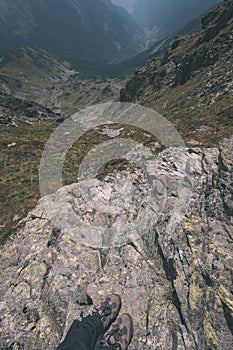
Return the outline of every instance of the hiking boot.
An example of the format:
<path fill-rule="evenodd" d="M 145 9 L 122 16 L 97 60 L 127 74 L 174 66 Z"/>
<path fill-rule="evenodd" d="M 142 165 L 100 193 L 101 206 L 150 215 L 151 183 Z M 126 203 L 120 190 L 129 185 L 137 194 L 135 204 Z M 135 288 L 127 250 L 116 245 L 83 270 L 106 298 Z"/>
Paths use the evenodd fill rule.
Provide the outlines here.
<path fill-rule="evenodd" d="M 102 344 L 111 350 L 126 350 L 132 339 L 133 333 L 133 322 L 132 317 L 128 314 L 122 314 L 121 317 L 120 315 L 105 334 L 102 341 Z"/>
<path fill-rule="evenodd" d="M 116 318 L 120 310 L 121 306 L 121 299 L 119 295 L 117 294 L 110 294 L 101 301 L 99 306 L 95 308 L 95 310 L 92 315 L 98 315 L 100 318 L 103 324 L 103 325 L 105 332 Z"/>

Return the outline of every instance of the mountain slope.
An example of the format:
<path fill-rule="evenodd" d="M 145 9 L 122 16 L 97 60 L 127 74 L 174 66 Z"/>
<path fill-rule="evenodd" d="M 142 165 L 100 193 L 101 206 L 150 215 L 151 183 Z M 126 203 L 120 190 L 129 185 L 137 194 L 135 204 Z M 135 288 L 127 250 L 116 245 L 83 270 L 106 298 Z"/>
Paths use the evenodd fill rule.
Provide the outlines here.
<path fill-rule="evenodd" d="M 176 38 L 172 46 L 162 59 L 157 59 L 146 66 L 139 69 L 121 92 L 121 101 L 135 101 L 152 107 L 171 120 L 186 139 L 195 144 L 201 143 L 207 145 L 216 144 L 223 136 L 230 136 L 233 132 L 232 114 L 233 108 L 233 102 L 232 98 L 233 88 L 232 58 L 233 54 L 233 38 L 232 34 L 233 26 L 233 1 L 225 1 L 205 15 L 202 21 L 202 29 L 193 35 Z"/>
<path fill-rule="evenodd" d="M 78 80 L 79 73 L 71 68 L 71 65 L 66 61 L 62 61 L 53 55 L 42 49 L 28 48 L 14 48 L 16 49 L 7 50 L 4 55 L 0 59 L 0 109 L 5 112 L 1 116 L 7 116 L 7 113 L 11 117 L 24 115 L 23 106 L 27 109 L 27 104 L 19 99 L 25 100 L 33 104 L 33 102 L 51 108 L 56 112 L 60 112 L 60 111 L 55 92 L 55 85 L 63 86 L 75 77 Z M 15 98 L 14 106 L 18 106 L 18 112 L 13 112 L 11 105 L 11 101 Z"/>
<path fill-rule="evenodd" d="M 12 114 L 11 106 L 8 102 L 15 98 L 37 103 L 46 107 L 57 113 L 67 116 L 88 105 L 119 98 L 120 89 L 125 85 L 122 81 L 104 78 L 102 79 L 84 79 L 79 72 L 75 71 L 67 61 L 60 60 L 55 56 L 45 50 L 25 47 L 27 48 L 18 48 L 7 50 L 0 60 L 0 110 L 3 106 L 4 112 L 4 116 L 7 116 L 7 110 L 11 116 Z M 17 100 L 15 104 L 20 106 L 19 111 L 21 116 L 24 104 Z"/>
<path fill-rule="evenodd" d="M 136 25 L 126 10 L 112 4 L 110 0 L 16 0 L 0 0 L 0 50 L 17 46 L 36 46 L 47 50 L 55 54 L 60 57 L 65 58 L 77 64 L 81 62 L 111 61 L 130 56 L 139 50 L 140 46 L 137 36 L 139 31 Z"/>
<path fill-rule="evenodd" d="M 45 50 L 25 47 L 27 48 L 17 48 L 6 51 L 4 55 L 0 59 L 0 79 L 1 89 L 7 92 L 9 89 L 9 93 L 21 95 L 21 96 L 26 98 L 32 94 L 37 92 L 38 97 L 42 93 L 43 89 L 46 89 L 48 85 L 54 83 L 68 80 L 70 77 L 78 74 L 67 61 L 62 61 L 50 53 Z"/>
<path fill-rule="evenodd" d="M 143 66 L 157 57 L 162 57 L 168 49 L 173 44 L 174 40 L 177 36 L 193 34 L 199 30 L 201 26 L 201 17 L 197 17 L 188 23 L 178 31 L 170 34 L 157 41 L 153 44 L 146 50 L 139 53 L 135 56 L 131 58 L 118 63 L 114 65 L 110 65 L 106 66 L 106 71 L 108 71 L 110 75 L 117 76 L 121 76 L 124 74 L 129 74 Z"/>

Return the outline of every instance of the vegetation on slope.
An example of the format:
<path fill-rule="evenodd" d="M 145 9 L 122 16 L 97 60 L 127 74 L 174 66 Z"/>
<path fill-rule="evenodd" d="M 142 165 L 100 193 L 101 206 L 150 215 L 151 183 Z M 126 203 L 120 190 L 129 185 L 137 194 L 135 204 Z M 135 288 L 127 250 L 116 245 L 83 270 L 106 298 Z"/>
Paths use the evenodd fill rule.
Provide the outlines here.
<path fill-rule="evenodd" d="M 146 66 L 137 70 L 133 78 L 127 82 L 126 86 L 121 93 L 121 101 L 136 102 L 151 107 L 172 121 L 190 145 L 198 145 L 213 146 L 224 137 L 232 135 L 233 131 L 232 113 L 233 109 L 233 74 L 232 70 L 233 44 L 233 1 L 226 1 L 207 14 L 202 20 L 202 29 L 196 33 L 188 36 L 178 37 L 162 59 L 157 59 Z"/>

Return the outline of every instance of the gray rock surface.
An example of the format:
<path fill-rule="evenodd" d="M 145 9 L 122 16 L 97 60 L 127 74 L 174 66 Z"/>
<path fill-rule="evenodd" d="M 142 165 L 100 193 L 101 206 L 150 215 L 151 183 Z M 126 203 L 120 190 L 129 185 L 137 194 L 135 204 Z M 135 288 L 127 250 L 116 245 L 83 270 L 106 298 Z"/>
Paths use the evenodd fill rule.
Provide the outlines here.
<path fill-rule="evenodd" d="M 61 188 L 56 193 L 43 198 L 25 220 L 25 226 L 1 248 L 0 261 L 1 267 L 0 338 L 1 350 L 12 349 L 30 349 L 47 350 L 54 349 L 65 335 L 73 319 L 80 318 L 80 312 L 87 314 L 105 293 L 118 292 L 122 297 L 123 304 L 122 311 L 132 314 L 134 321 L 134 336 L 130 349 L 190 350 L 195 349 L 205 350 L 210 349 L 224 350 L 233 348 L 233 301 L 232 272 L 233 208 L 233 138 L 224 142 L 220 148 L 204 149 L 166 149 L 156 156 L 156 175 L 150 161 L 146 160 L 144 169 L 130 167 L 119 172 L 106 175 L 88 187 L 90 191 L 95 188 L 95 194 L 87 204 L 77 184 Z M 132 189 L 126 201 L 120 204 L 123 185 L 132 180 Z M 155 190 L 157 202 L 148 203 L 148 193 Z M 103 239 L 105 233 L 115 233 L 114 240 Z M 165 193 L 165 205 L 155 206 Z M 141 225 L 132 225 L 138 217 Z M 143 217 L 143 207 L 150 208 Z M 117 208 L 123 209 L 116 215 Z M 154 221 L 151 214 L 154 209 Z M 130 226 L 132 230 L 123 230 Z"/>

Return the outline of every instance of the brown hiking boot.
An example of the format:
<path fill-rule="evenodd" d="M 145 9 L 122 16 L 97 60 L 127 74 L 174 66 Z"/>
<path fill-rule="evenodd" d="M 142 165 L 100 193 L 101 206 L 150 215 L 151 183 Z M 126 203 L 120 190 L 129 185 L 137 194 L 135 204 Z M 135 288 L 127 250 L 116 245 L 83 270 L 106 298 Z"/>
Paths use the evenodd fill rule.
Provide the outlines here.
<path fill-rule="evenodd" d="M 126 350 L 132 339 L 133 333 L 133 322 L 132 317 L 128 314 L 122 314 L 121 317 L 120 315 L 105 334 L 102 341 L 103 345 L 110 349 L 111 350 Z"/>
<path fill-rule="evenodd" d="M 121 306 L 121 299 L 119 295 L 117 294 L 110 294 L 101 301 L 99 306 L 95 308 L 95 310 L 92 315 L 98 315 L 101 319 L 103 323 L 104 328 L 105 332 L 116 318 L 120 310 Z"/>

